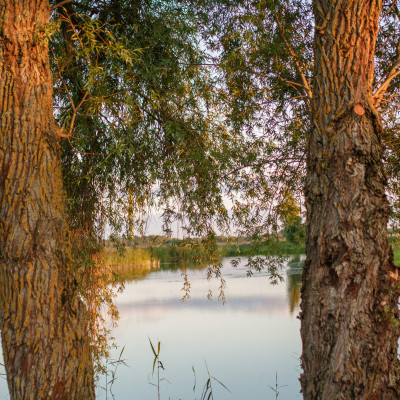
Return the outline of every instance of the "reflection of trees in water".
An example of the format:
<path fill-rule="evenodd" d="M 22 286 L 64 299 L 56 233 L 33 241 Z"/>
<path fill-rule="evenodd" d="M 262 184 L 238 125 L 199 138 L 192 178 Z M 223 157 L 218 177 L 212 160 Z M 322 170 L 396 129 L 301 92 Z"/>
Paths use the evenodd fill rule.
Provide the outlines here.
<path fill-rule="evenodd" d="M 190 270 L 202 270 L 208 267 L 210 264 L 209 262 L 205 261 L 198 262 L 190 260 L 189 261 L 185 260 L 173 260 L 169 262 L 164 261 L 160 263 L 161 270 L 175 271 L 179 269 L 183 271 L 185 273 L 187 269 Z"/>
<path fill-rule="evenodd" d="M 176 271 L 180 269 L 184 273 L 188 270 L 199 270 L 204 269 L 210 264 L 207 262 L 198 263 L 194 262 L 188 262 L 184 260 L 177 261 L 173 259 L 165 261 L 162 263 L 157 259 L 152 259 L 152 260 L 138 264 L 132 264 L 122 263 L 113 265 L 113 277 L 115 282 L 124 284 L 133 280 L 141 280 L 143 279 L 152 272 L 157 271 Z"/>
<path fill-rule="evenodd" d="M 304 261 L 304 255 L 297 254 L 292 256 L 288 262 L 286 271 L 287 277 L 287 284 L 289 300 L 290 308 L 290 312 L 293 313 L 299 306 L 301 293 L 302 277 L 302 268 Z"/>
<path fill-rule="evenodd" d="M 143 279 L 150 273 L 157 270 L 160 270 L 160 264 L 158 260 L 151 260 L 146 263 L 138 264 L 131 264 L 121 263 L 113 266 L 113 276 L 114 282 L 123 284 L 133 280 L 139 280 Z"/>

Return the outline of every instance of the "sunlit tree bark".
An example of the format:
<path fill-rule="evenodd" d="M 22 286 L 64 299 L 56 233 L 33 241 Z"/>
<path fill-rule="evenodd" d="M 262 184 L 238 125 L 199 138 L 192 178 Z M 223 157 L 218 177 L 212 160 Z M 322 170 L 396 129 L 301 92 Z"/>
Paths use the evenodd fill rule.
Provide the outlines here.
<path fill-rule="evenodd" d="M 0 205 L 0 316 L 3 353 L 11 399 L 94 399 L 93 368 L 90 353 L 90 346 L 85 319 L 85 307 L 77 296 L 71 270 L 72 265 L 64 216 L 63 193 L 60 164 L 58 129 L 53 117 L 52 82 L 49 66 L 46 33 L 46 25 L 49 21 L 50 9 L 48 0 L 1 0 L 0 8 Z"/>
<path fill-rule="evenodd" d="M 312 110 L 312 128 L 308 151 L 308 173 L 306 185 L 307 211 L 307 259 L 303 275 L 301 330 L 303 345 L 302 363 L 304 370 L 301 380 L 305 400 L 328 399 L 400 399 L 400 387 L 397 349 L 399 334 L 398 318 L 399 272 L 393 263 L 393 253 L 387 238 L 387 226 L 389 207 L 385 194 L 386 180 L 382 162 L 381 126 L 379 114 L 375 108 L 372 90 L 375 46 L 382 4 L 382 0 L 354 1 L 315 0 L 314 7 L 316 29 L 314 38 L 315 65 Z"/>

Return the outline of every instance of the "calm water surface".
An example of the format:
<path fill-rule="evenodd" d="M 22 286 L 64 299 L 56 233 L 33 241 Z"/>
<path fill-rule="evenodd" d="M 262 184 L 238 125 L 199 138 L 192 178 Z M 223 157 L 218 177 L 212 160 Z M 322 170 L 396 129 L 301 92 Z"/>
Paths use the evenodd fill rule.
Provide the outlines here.
<path fill-rule="evenodd" d="M 212 386 L 215 400 L 271 400 L 276 398 L 270 386 L 275 388 L 276 376 L 279 389 L 279 400 L 290 400 L 301 399 L 299 381 L 301 344 L 299 330 L 300 324 L 297 318 L 300 284 L 301 261 L 298 256 L 290 261 L 283 272 L 284 282 L 273 287 L 269 282 L 268 275 L 264 272 L 254 274 L 251 278 L 247 277 L 244 260 L 237 269 L 232 267 L 229 258 L 224 259 L 222 275 L 226 282 L 226 303 L 217 302 L 219 281 L 206 281 L 206 269 L 193 269 L 187 270 L 191 284 L 191 299 L 181 303 L 183 281 L 181 269 L 154 271 L 143 278 L 133 280 L 125 284 L 125 291 L 116 298 L 120 314 L 119 326 L 113 333 L 120 348 L 112 353 L 112 358 L 118 358 L 120 351 L 124 347 L 122 357 L 128 366 L 119 364 L 111 393 L 104 390 L 106 383 L 104 376 L 97 384 L 97 398 L 123 400 L 157 400 L 157 388 L 149 382 L 156 383 L 157 375 L 152 373 L 154 357 L 149 342 L 149 337 L 154 344 L 161 342 L 160 358 L 165 368 L 159 375 L 162 379 L 160 384 L 161 400 L 200 400 L 203 387 L 208 378 L 208 373 L 226 386 L 229 392 L 212 378 Z M 9 399 L 6 381 L 0 378 L 0 399 Z M 209 301 L 206 296 L 210 288 L 216 300 Z"/>
<path fill-rule="evenodd" d="M 120 313 L 119 327 L 113 332 L 120 347 L 125 346 L 123 356 L 128 366 L 118 366 L 116 381 L 111 389 L 117 400 L 157 400 L 157 389 L 148 382 L 156 382 L 156 374 L 152 375 L 153 356 L 148 337 L 155 344 L 161 342 L 160 358 L 165 368 L 159 375 L 166 380 L 160 382 L 161 400 L 189 400 L 200 399 L 202 390 L 208 378 L 207 371 L 227 387 L 230 393 L 216 381 L 212 380 L 214 400 L 275 399 L 275 394 L 269 386 L 275 387 L 277 377 L 280 400 L 301 399 L 299 381 L 301 344 L 299 332 L 300 324 L 297 318 L 300 282 L 300 258 L 293 259 L 283 272 L 284 282 L 275 286 L 270 285 L 267 273 L 256 273 L 249 279 L 243 261 L 237 269 L 231 266 L 230 258 L 223 260 L 223 277 L 226 281 L 226 303 L 207 300 L 208 289 L 213 290 L 214 298 L 218 297 L 218 281 L 207 281 L 205 270 L 188 270 L 191 287 L 191 299 L 181 303 L 183 279 L 181 270 L 170 271 L 166 270 L 152 272 L 143 279 L 129 282 L 117 302 Z M 105 386 L 105 379 L 98 382 L 98 399 L 106 399 L 105 391 L 99 386 Z M 120 349 L 112 355 L 118 359 Z"/>

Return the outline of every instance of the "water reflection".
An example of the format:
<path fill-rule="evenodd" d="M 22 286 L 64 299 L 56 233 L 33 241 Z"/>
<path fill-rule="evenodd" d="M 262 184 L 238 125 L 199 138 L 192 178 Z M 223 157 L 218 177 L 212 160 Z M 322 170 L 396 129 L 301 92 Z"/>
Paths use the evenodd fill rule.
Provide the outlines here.
<path fill-rule="evenodd" d="M 163 262 L 154 258 L 153 260 L 139 266 L 135 265 L 130 265 L 122 264 L 115 268 L 113 272 L 115 281 L 118 283 L 126 283 L 135 280 L 141 280 L 151 273 L 155 271 L 176 271 L 183 270 L 181 271 L 192 270 L 201 270 L 205 269 L 208 265 L 208 263 L 189 263 L 184 261 L 182 262 Z"/>
<path fill-rule="evenodd" d="M 188 273 L 190 279 L 198 280 L 200 276 L 204 280 L 204 270 L 208 267 L 207 263 L 198 264 L 192 263 L 161 263 L 157 262 L 143 268 L 121 268 L 118 274 L 118 281 L 125 284 L 134 281 L 150 279 L 146 284 L 135 288 L 136 301 L 127 303 L 119 301 L 119 308 L 121 316 L 125 313 L 140 313 L 150 318 L 163 315 L 169 310 L 182 307 L 179 296 L 171 296 L 170 289 L 172 281 L 176 280 L 175 290 L 177 294 L 182 288 L 183 282 L 182 273 Z M 305 259 L 304 255 L 291 255 L 284 268 L 286 277 L 287 298 L 273 296 L 273 291 L 268 293 L 263 286 L 259 287 L 259 282 L 247 280 L 247 269 L 241 268 L 232 268 L 229 262 L 224 261 L 223 275 L 224 279 L 233 280 L 225 290 L 229 305 L 229 309 L 236 310 L 246 310 L 257 313 L 267 312 L 272 313 L 278 312 L 288 304 L 291 315 L 299 310 L 302 279 L 302 266 Z M 217 301 L 211 302 L 204 296 L 210 289 L 218 295 L 218 289 L 212 281 L 208 286 L 203 284 L 195 286 L 190 295 L 190 308 L 201 310 L 206 310 L 221 307 Z M 267 272 L 256 273 L 255 278 L 268 276 Z M 154 285 L 154 280 L 158 281 L 158 290 L 151 290 Z M 244 282 L 234 281 L 239 278 L 246 278 Z M 147 276 L 152 273 L 151 277 Z"/>
<path fill-rule="evenodd" d="M 113 267 L 113 277 L 115 282 L 123 284 L 130 281 L 135 280 L 140 280 L 145 278 L 149 274 L 154 271 L 160 270 L 160 263 L 155 260 L 153 262 L 149 262 L 143 265 L 138 266 L 134 265 L 130 265 L 122 264 L 117 267 L 118 268 Z"/>
<path fill-rule="evenodd" d="M 305 259 L 304 255 L 294 255 L 288 260 L 286 271 L 287 279 L 288 297 L 289 295 L 290 312 L 293 313 L 299 309 L 300 300 L 301 296 L 302 274 L 302 267 Z"/>

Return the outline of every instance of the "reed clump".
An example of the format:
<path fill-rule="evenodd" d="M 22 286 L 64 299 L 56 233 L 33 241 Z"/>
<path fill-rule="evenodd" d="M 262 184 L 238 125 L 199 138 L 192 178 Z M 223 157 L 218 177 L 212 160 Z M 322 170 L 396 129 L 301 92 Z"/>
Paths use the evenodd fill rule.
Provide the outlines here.
<path fill-rule="evenodd" d="M 125 248 L 122 252 L 114 248 L 110 248 L 106 247 L 103 252 L 104 260 L 105 265 L 111 269 L 115 280 L 122 281 L 143 277 L 152 271 L 160 269 L 160 263 L 159 259 L 153 257 L 149 249 L 141 248 Z"/>

